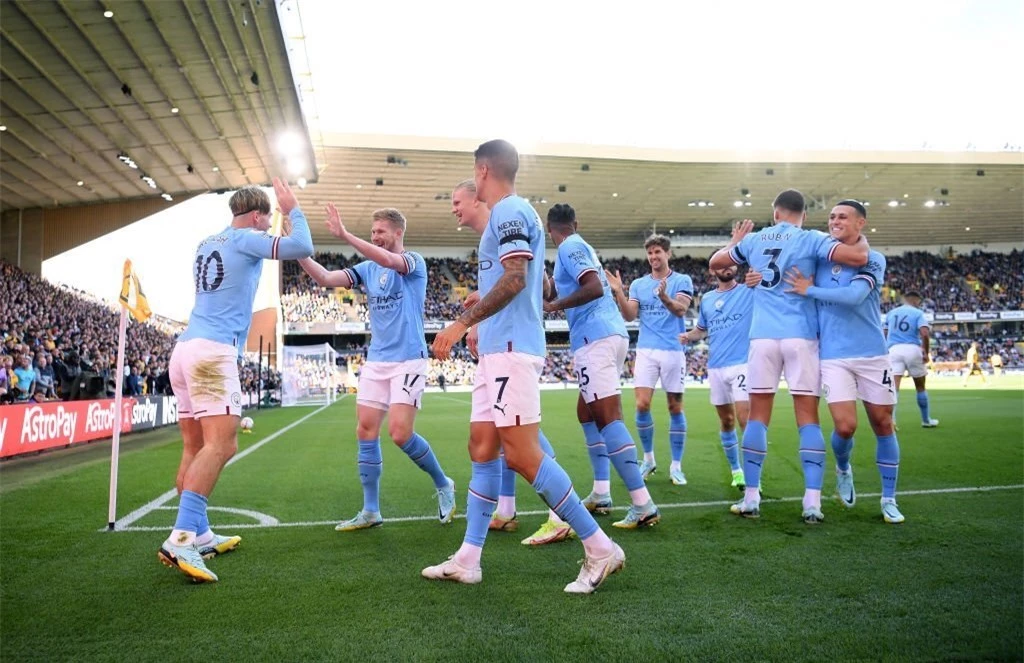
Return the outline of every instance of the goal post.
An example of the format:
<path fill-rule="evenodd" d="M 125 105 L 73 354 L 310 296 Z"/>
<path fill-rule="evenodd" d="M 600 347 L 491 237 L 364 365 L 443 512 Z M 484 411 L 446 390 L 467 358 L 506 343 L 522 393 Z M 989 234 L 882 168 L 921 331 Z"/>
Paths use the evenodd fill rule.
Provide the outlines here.
<path fill-rule="evenodd" d="M 329 404 L 335 402 L 337 389 L 345 383 L 345 375 L 337 366 L 337 352 L 328 343 L 306 346 L 283 346 L 282 381 L 282 406 L 299 406 Z"/>

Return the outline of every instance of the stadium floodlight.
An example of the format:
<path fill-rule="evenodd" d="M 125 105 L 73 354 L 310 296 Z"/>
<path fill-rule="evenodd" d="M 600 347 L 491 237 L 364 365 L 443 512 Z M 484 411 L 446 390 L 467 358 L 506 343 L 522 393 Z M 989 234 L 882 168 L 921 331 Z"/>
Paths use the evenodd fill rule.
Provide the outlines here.
<path fill-rule="evenodd" d="M 934 200 L 928 200 L 924 202 L 924 206 L 927 208 L 932 208 L 936 206 L 936 201 Z"/>
<path fill-rule="evenodd" d="M 280 156 L 287 158 L 303 152 L 303 143 L 299 134 L 293 131 L 289 131 L 279 135 L 277 142 L 278 151 Z"/>
<path fill-rule="evenodd" d="M 743 207 L 743 201 L 742 201 L 736 200 L 738 201 L 734 201 L 733 206 L 737 208 L 742 207 Z"/>
<path fill-rule="evenodd" d="M 892 208 L 899 206 L 899 202 L 895 200 L 891 200 L 888 204 L 889 207 L 894 207 Z"/>

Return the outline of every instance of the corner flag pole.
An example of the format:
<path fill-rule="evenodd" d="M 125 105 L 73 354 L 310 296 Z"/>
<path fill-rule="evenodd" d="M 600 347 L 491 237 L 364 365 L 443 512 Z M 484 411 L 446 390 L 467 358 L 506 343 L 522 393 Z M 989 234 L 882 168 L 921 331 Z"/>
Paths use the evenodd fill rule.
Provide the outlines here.
<path fill-rule="evenodd" d="M 118 474 L 119 444 L 122 425 L 122 392 L 124 377 L 124 360 L 128 314 L 128 309 L 121 305 L 118 338 L 118 347 L 116 376 L 114 420 L 113 425 L 113 438 L 111 452 L 111 465 L 108 516 L 108 530 L 113 531 L 116 519 L 116 509 Z"/>
<path fill-rule="evenodd" d="M 138 278 L 135 274 L 130 259 L 126 259 L 124 263 L 122 285 L 119 297 L 120 309 L 120 319 L 118 337 L 118 348 L 115 384 L 115 407 L 112 436 L 110 485 L 108 511 L 108 530 L 113 531 L 115 528 L 120 434 L 122 429 L 123 421 L 122 395 L 124 379 L 125 349 L 128 317 L 129 310 L 138 322 L 145 322 L 152 313 Z"/>

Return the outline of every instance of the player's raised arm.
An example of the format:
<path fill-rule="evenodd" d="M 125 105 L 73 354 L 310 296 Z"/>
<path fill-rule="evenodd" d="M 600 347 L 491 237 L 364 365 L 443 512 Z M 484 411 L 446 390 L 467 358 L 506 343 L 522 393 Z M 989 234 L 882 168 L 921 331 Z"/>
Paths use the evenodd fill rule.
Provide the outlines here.
<path fill-rule="evenodd" d="M 861 235 L 856 243 L 852 245 L 838 243 L 831 247 L 828 257 L 828 259 L 841 264 L 853 267 L 861 267 L 868 263 L 870 247 L 865 237 Z"/>
<path fill-rule="evenodd" d="M 392 269 L 401 274 L 408 274 L 414 267 L 403 253 L 395 253 L 366 241 L 349 232 L 343 223 L 334 205 L 330 203 L 326 208 L 326 224 L 331 234 L 347 243 L 368 259 L 383 267 Z"/>
<path fill-rule="evenodd" d="M 613 274 L 609 271 L 605 269 L 605 274 L 609 284 L 610 288 L 624 320 L 628 322 L 636 320 L 639 313 L 639 301 L 635 298 L 628 298 L 623 290 L 623 286 L 620 272 L 618 270 Z"/>
<path fill-rule="evenodd" d="M 304 258 L 297 261 L 303 270 L 320 286 L 329 287 L 351 288 L 354 284 L 348 270 L 328 270 L 312 258 Z"/>
<path fill-rule="evenodd" d="M 297 200 L 287 183 L 278 178 L 274 178 L 273 182 L 279 210 L 283 216 L 287 217 L 291 229 L 284 235 L 275 237 L 264 232 L 270 225 L 269 218 L 270 212 L 269 205 L 265 210 L 258 207 L 240 212 L 236 217 L 252 214 L 264 215 L 253 224 L 253 228 L 264 231 L 249 233 L 244 235 L 239 248 L 246 254 L 264 259 L 283 260 L 306 258 L 313 254 L 314 248 L 307 220 L 305 216 L 298 206 Z"/>
<path fill-rule="evenodd" d="M 734 264 L 747 264 L 747 259 L 740 247 L 741 241 L 754 229 L 754 222 L 748 219 L 746 219 L 741 222 L 737 222 L 734 226 L 731 236 L 730 243 L 718 251 L 711 257 L 709 265 L 712 270 L 719 269 L 724 269 Z"/>
<path fill-rule="evenodd" d="M 544 302 L 544 312 L 553 312 L 578 307 L 600 298 L 603 294 L 604 290 L 596 271 L 590 270 L 580 276 L 580 288 L 568 296 Z"/>
<path fill-rule="evenodd" d="M 668 276 L 660 282 L 658 289 L 658 295 L 659 299 L 666 308 L 671 313 L 676 317 L 683 317 L 691 304 L 693 296 L 693 291 L 692 280 L 687 276 L 683 276 L 683 282 L 676 288 L 676 292 L 671 295 L 667 292 L 669 291 Z"/>

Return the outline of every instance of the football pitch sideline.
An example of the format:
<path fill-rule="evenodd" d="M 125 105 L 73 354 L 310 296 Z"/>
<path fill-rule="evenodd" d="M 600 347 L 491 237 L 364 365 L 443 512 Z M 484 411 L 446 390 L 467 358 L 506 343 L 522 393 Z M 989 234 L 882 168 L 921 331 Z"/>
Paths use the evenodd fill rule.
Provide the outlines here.
<path fill-rule="evenodd" d="M 239 550 L 211 561 L 222 582 L 198 587 L 157 563 L 155 551 L 173 522 L 177 499 L 170 489 L 180 454 L 180 438 L 170 429 L 131 438 L 122 446 L 118 532 L 105 532 L 109 445 L 0 465 L 0 656 L 6 660 L 202 659 L 301 660 L 849 660 L 1022 659 L 1024 648 L 1024 397 L 1020 378 L 1007 376 L 991 387 L 936 381 L 930 392 L 938 429 L 922 430 L 909 383 L 901 390 L 899 504 L 908 522 L 886 526 L 880 517 L 873 437 L 862 415 L 853 460 L 859 501 L 851 510 L 828 498 L 822 526 L 806 526 L 799 520 L 802 479 L 791 406 L 780 396 L 769 435 L 761 519 L 747 522 L 730 514 L 727 505 L 736 500 L 718 438 L 717 419 L 702 388 L 687 393 L 688 438 L 683 466 L 690 484 L 679 488 L 669 483 L 667 414 L 659 394 L 653 407 L 658 471 L 647 483 L 664 516 L 658 526 L 644 531 L 617 531 L 609 525 L 621 512 L 598 519 L 627 554 L 627 567 L 591 597 L 565 596 L 561 588 L 575 577 L 583 550 L 576 541 L 529 549 L 518 542 L 542 523 L 546 512 L 531 487 L 519 480 L 520 532 L 490 534 L 483 558 L 484 583 L 472 587 L 422 580 L 418 571 L 456 551 L 466 523 L 438 524 L 431 481 L 385 438 L 381 497 L 384 527 L 340 534 L 332 526 L 360 509 L 361 491 L 355 467 L 354 397 L 323 407 L 257 412 L 254 434 L 240 436 L 240 452 L 224 473 L 210 501 L 214 529 L 243 536 Z M 428 394 L 416 428 L 431 442 L 447 474 L 456 481 L 459 512 L 463 510 L 470 467 L 466 451 L 469 393 Z M 575 390 L 543 392 L 544 429 L 582 496 L 590 490 L 590 465 L 575 416 Z M 628 506 L 626 490 L 615 477 L 612 490 L 617 508 Z M 632 392 L 623 391 L 626 423 L 633 430 Z M 832 494 L 835 479 L 827 472 L 824 494 Z M 823 406 L 825 437 L 831 429 Z"/>

